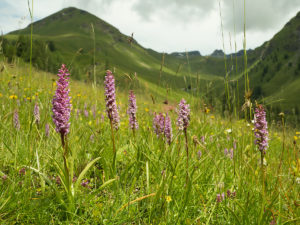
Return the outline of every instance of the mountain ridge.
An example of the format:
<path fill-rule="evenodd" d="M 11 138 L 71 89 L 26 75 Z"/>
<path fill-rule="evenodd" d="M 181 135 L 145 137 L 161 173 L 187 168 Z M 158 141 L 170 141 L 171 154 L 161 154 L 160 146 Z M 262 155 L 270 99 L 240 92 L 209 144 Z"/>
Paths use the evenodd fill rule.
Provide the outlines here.
<path fill-rule="evenodd" d="M 216 50 L 209 56 L 202 56 L 199 51 L 180 52 L 176 52 L 164 55 L 151 49 L 143 47 L 130 36 L 124 35 L 116 28 L 89 12 L 73 7 L 69 7 L 33 23 L 34 29 L 34 38 L 55 44 L 56 53 L 68 64 L 79 79 L 92 80 L 93 68 L 96 64 L 96 75 L 99 83 L 103 77 L 105 69 L 114 70 L 121 83 L 125 83 L 123 74 L 138 74 L 145 86 L 149 82 L 153 85 L 160 85 L 170 88 L 188 90 L 200 82 L 200 89 L 204 91 L 209 83 L 214 82 L 214 88 L 204 95 L 221 96 L 224 92 L 223 79 L 226 73 L 230 74 L 229 79 L 233 81 L 239 80 L 243 84 L 244 58 L 243 50 L 230 54 L 226 54 L 227 67 L 231 71 L 225 71 L 224 64 L 224 51 Z M 271 99 L 271 97 L 279 97 L 276 91 L 285 85 L 290 86 L 294 81 L 298 81 L 298 75 L 300 68 L 297 64 L 299 49 L 300 11 L 271 39 L 255 49 L 247 51 L 250 85 L 254 91 L 253 96 L 257 98 Z M 18 35 L 30 35 L 30 25 L 25 28 L 9 33 L 8 37 L 14 38 Z M 293 99 L 288 105 L 299 105 L 296 99 L 287 95 L 289 99 Z M 297 74 L 293 77 L 289 75 L 289 80 L 284 76 L 283 71 L 289 71 L 289 74 Z M 300 88 L 296 88 L 295 94 L 300 94 Z M 239 96 L 243 96 L 243 88 Z M 95 43 L 93 43 L 93 34 L 95 38 Z M 273 69 L 273 63 L 277 69 Z M 231 59 L 236 57 L 236 61 Z"/>

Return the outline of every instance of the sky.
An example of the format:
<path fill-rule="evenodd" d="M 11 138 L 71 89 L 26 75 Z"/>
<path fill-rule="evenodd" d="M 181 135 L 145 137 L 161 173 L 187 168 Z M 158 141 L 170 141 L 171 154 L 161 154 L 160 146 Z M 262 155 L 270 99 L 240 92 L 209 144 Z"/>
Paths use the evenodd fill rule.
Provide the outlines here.
<path fill-rule="evenodd" d="M 224 49 L 227 54 L 235 51 L 235 43 L 238 51 L 243 48 L 243 35 L 244 20 L 246 24 L 246 48 L 256 48 L 271 38 L 293 17 L 300 11 L 300 0 L 245 0 L 246 15 L 244 12 L 244 0 L 33 0 L 33 12 L 34 21 L 39 20 L 64 8 L 72 6 L 85 10 L 99 17 L 117 28 L 124 34 L 129 35 L 133 32 L 135 40 L 145 48 L 150 48 L 157 51 L 166 53 L 198 50 L 203 55 L 211 54 L 216 49 Z M 30 22 L 30 14 L 28 8 L 28 0 L 0 0 L 0 29 L 4 34 L 14 30 L 26 27 Z"/>

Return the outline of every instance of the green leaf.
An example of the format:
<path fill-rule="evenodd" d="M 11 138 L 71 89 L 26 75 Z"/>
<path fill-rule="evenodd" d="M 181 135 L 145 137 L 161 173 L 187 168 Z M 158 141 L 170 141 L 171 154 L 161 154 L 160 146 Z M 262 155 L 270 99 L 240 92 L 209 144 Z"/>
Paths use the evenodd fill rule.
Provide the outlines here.
<path fill-rule="evenodd" d="M 54 190 L 56 195 L 60 202 L 64 204 L 64 202 L 63 202 L 60 194 L 56 187 L 47 176 L 43 173 L 39 171 L 39 170 L 32 167 L 26 167 L 28 168 L 35 172 L 46 181 L 53 190 Z"/>
<path fill-rule="evenodd" d="M 78 187 L 81 182 L 81 181 L 92 165 L 102 157 L 99 157 L 93 160 L 89 163 L 87 165 L 84 169 L 80 174 L 75 184 L 74 188 L 75 194 L 76 192 Z"/>
<path fill-rule="evenodd" d="M 236 221 L 235 225 L 236 224 L 241 224 L 237 216 L 231 208 L 230 208 L 226 205 L 225 204 L 226 209 L 233 215 Z"/>

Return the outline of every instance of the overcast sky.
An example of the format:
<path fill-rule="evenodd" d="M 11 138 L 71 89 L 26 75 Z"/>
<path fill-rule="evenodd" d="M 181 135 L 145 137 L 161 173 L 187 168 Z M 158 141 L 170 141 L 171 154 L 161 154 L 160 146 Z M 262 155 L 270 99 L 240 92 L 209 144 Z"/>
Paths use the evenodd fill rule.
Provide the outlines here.
<path fill-rule="evenodd" d="M 242 48 L 243 38 L 244 8 L 244 0 L 128 0 L 34 0 L 34 21 L 41 19 L 64 8 L 72 6 L 85 10 L 95 15 L 111 24 L 120 30 L 124 34 L 129 35 L 134 31 L 134 37 L 142 46 L 153 49 L 160 52 L 167 52 L 199 50 L 204 55 L 209 54 L 216 49 L 222 49 L 222 35 L 221 30 L 220 7 L 223 24 L 225 49 L 226 54 L 234 50 L 234 40 L 236 40 L 238 50 Z M 300 10 L 300 0 L 246 0 L 246 30 L 247 48 L 255 48 L 271 38 L 275 34 Z M 0 29 L 5 33 L 18 29 L 26 27 L 30 22 L 28 6 L 27 0 L 0 0 Z M 234 23 L 236 27 L 236 35 L 234 35 Z M 232 49 L 230 46 L 230 35 L 231 37 Z"/>

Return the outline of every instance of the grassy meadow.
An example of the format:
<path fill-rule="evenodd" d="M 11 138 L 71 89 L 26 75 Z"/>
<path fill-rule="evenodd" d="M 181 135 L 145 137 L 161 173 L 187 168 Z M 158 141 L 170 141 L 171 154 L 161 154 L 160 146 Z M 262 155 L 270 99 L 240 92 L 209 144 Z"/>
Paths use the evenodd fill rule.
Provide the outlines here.
<path fill-rule="evenodd" d="M 72 104 L 70 132 L 67 137 L 70 154 L 68 159 L 72 164 L 73 171 L 72 184 L 72 195 L 66 187 L 63 169 L 63 151 L 59 136 L 52 121 L 52 100 L 56 87 L 57 76 L 34 69 L 31 75 L 28 64 L 16 66 L 2 62 L 0 96 L 1 103 L 0 156 L 0 224 L 7 224 L 299 224 L 299 191 L 300 187 L 299 164 L 299 144 L 300 132 L 279 124 L 269 123 L 269 146 L 266 152 L 262 171 L 259 151 L 254 143 L 254 127 L 252 121 L 222 118 L 217 114 L 213 113 L 201 102 L 192 96 L 182 92 L 171 93 L 168 105 L 162 103 L 166 93 L 155 93 L 151 86 L 139 87 L 144 84 L 128 78 L 129 85 L 136 93 L 138 110 L 137 115 L 139 126 L 134 136 L 130 127 L 127 113 L 128 99 L 128 90 L 118 88 L 118 80 L 116 80 L 116 97 L 120 118 L 120 128 L 115 133 L 116 159 L 116 169 L 113 168 L 113 146 L 109 121 L 105 111 L 104 88 L 101 82 L 96 88 L 89 83 L 73 80 L 71 74 L 70 93 Z M 169 113 L 172 121 L 173 135 L 170 146 L 163 137 L 157 137 L 153 130 L 153 112 Z M 187 145 L 190 152 L 187 156 L 184 133 L 176 128 L 177 113 L 176 108 L 182 96 L 191 106 L 190 124 L 187 129 Z M 40 107 L 40 122 L 36 123 L 34 112 L 35 103 Z M 16 126 L 15 112 L 18 112 L 20 127 Z M 44 127 L 49 124 L 49 133 Z"/>
<path fill-rule="evenodd" d="M 202 56 L 194 52 L 167 54 L 144 48 L 135 41 L 104 21 L 85 11 L 70 7 L 53 14 L 22 29 L 4 35 L 0 42 L 0 224 L 200 224 L 261 224 L 300 224 L 300 218 L 300 150 L 299 107 L 298 94 L 300 85 L 299 42 L 298 36 L 300 20 L 299 13 L 272 39 L 256 49 L 222 56 L 222 50 L 215 52 L 221 55 Z M 71 105 L 69 133 L 64 136 L 57 132 L 53 119 L 53 100 L 61 84 L 56 73 L 64 62 L 70 72 L 69 93 Z M 114 74 L 116 93 L 116 108 L 120 117 L 119 129 L 113 129 L 113 123 L 107 112 L 105 76 L 107 68 Z M 254 113 L 260 103 L 265 107 L 268 124 L 268 145 L 264 156 L 255 141 L 257 129 Z M 179 102 L 184 98 L 190 108 L 189 123 L 183 130 L 178 126 Z M 136 97 L 138 130 L 130 127 L 129 93 L 132 89 Z M 171 120 L 172 136 L 169 143 L 165 132 L 168 115 Z M 157 134 L 158 126 L 155 122 L 157 114 L 163 118 L 163 133 Z"/>

